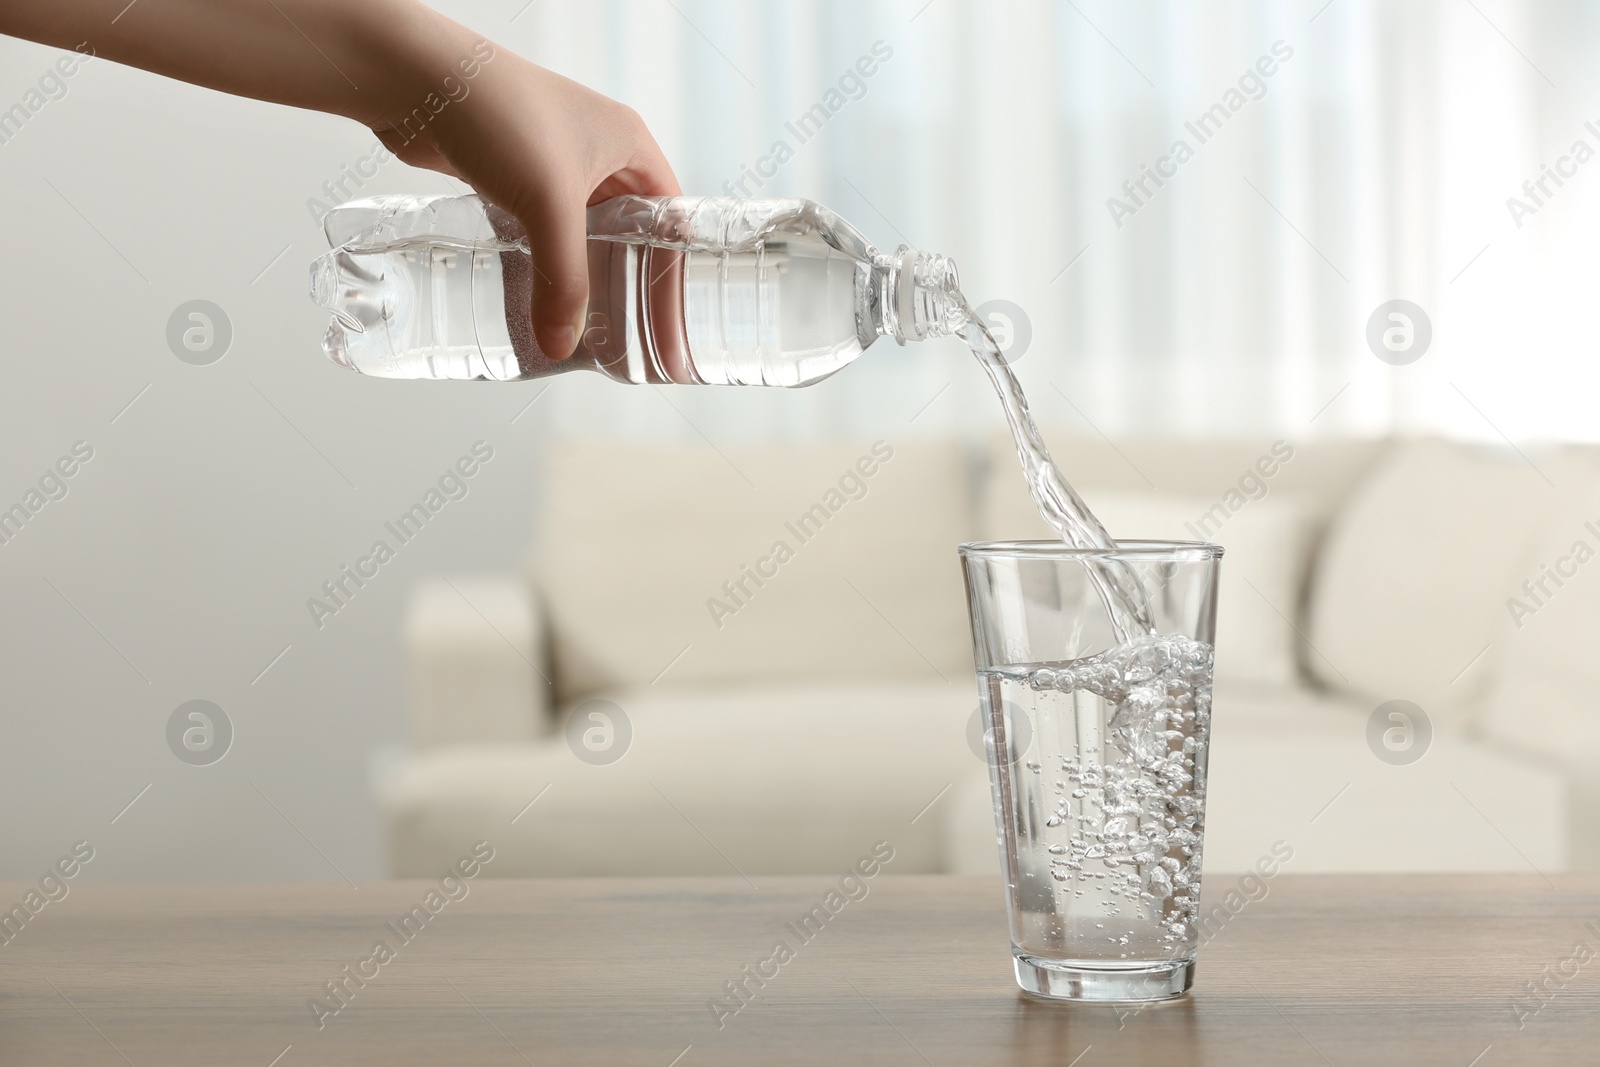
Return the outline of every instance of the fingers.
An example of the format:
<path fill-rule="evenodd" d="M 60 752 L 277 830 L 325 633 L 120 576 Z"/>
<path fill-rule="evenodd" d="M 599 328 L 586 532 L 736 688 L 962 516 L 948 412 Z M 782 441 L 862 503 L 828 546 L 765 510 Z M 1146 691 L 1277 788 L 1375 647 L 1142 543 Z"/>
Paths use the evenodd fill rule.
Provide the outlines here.
<path fill-rule="evenodd" d="M 561 360 L 571 355 L 583 330 L 587 312 L 588 280 L 586 217 L 581 196 L 541 196 L 521 220 L 528 235 L 534 273 L 531 315 L 537 343 L 548 359 Z"/>
<path fill-rule="evenodd" d="M 378 131 L 385 145 L 405 162 L 463 176 L 485 198 L 513 212 L 526 231 L 533 269 L 530 315 L 535 340 L 545 357 L 558 361 L 570 357 L 586 329 L 589 291 L 586 207 L 617 195 L 681 196 L 673 171 L 638 114 L 546 70 L 525 64 L 497 66 L 462 107 L 452 109 L 429 127 L 426 136 L 407 142 L 392 131 Z"/>
<path fill-rule="evenodd" d="M 627 169 L 638 183 L 637 194 L 648 196 L 677 196 L 682 195 L 680 186 L 668 161 L 641 118 L 635 113 L 631 115 L 636 125 L 633 157 Z"/>
<path fill-rule="evenodd" d="M 628 194 L 647 196 L 682 196 L 680 186 L 670 165 L 640 116 L 630 109 L 623 109 L 624 113 L 619 160 L 612 173 L 597 185 L 589 200 L 590 205 L 614 196 Z"/>
<path fill-rule="evenodd" d="M 670 165 L 654 140 L 646 133 L 645 142 L 640 147 L 635 167 L 640 173 L 642 188 L 640 195 L 657 196 L 682 196 L 682 190 Z"/>
<path fill-rule="evenodd" d="M 616 130 L 614 152 L 620 164 L 590 190 L 587 198 L 552 196 L 547 188 L 522 220 L 528 235 L 535 270 L 532 314 L 536 339 L 546 356 L 557 361 L 569 357 L 586 327 L 589 291 L 586 206 L 626 193 L 649 196 L 682 195 L 676 177 L 660 149 L 636 112 L 623 108 Z"/>

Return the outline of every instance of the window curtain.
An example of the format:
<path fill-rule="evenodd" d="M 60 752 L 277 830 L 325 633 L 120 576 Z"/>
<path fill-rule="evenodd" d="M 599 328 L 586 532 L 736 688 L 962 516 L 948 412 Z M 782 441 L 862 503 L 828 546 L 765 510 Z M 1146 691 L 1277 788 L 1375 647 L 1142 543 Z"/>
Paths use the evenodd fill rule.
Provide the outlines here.
<path fill-rule="evenodd" d="M 1000 300 L 1021 309 L 1032 341 L 1016 363 L 1041 421 L 1053 432 L 1132 436 L 1334 435 L 1432 432 L 1485 440 L 1600 436 L 1589 402 L 1598 384 L 1587 313 L 1597 282 L 1593 237 L 1600 168 L 1566 160 L 1578 140 L 1600 152 L 1600 96 L 1592 86 L 1597 16 L 1578 3 L 1467 2 L 1149 3 L 941 0 L 761 4 L 716 0 L 616 0 L 578 5 L 540 2 L 517 14 L 506 40 L 540 61 L 628 102 L 646 116 L 690 192 L 805 196 L 828 203 L 884 248 L 906 243 L 952 255 L 974 304 Z M 1000 427 L 998 409 L 966 352 L 953 340 L 898 349 L 886 340 L 838 377 L 803 393 L 615 390 L 600 382 L 561 380 L 564 402 L 545 411 L 546 433 L 600 432 L 717 439 L 825 436 L 883 431 L 983 433 Z M 1386 363 L 1368 346 L 1368 319 L 1392 299 L 1422 307 L 1432 340 L 1414 363 Z M 1523 190 L 1557 164 L 1568 177 Z"/>

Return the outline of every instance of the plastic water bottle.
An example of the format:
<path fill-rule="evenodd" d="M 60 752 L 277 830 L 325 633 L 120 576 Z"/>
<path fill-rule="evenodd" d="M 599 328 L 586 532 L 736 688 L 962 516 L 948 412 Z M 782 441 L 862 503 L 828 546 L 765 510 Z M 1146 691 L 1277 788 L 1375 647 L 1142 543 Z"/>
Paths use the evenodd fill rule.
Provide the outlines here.
<path fill-rule="evenodd" d="M 963 321 L 954 265 L 946 258 L 902 247 L 893 254 L 880 253 L 852 226 L 823 206 L 801 199 L 670 198 L 618 197 L 588 209 L 589 305 L 585 327 L 569 360 L 547 360 L 534 339 L 529 310 L 534 264 L 523 229 L 509 213 L 472 196 L 395 196 L 349 202 L 328 213 L 323 224 L 331 249 L 311 266 L 311 298 L 333 315 L 323 346 L 332 361 L 364 374 L 394 378 L 511 381 L 588 368 L 626 383 L 803 386 L 841 370 L 881 335 L 903 343 L 959 331 Z"/>

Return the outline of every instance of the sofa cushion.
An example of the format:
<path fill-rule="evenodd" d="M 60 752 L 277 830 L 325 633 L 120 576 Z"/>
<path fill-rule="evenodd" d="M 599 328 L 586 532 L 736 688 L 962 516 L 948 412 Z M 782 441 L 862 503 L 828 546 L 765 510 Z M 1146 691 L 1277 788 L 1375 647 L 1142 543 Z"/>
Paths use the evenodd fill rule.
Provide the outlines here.
<path fill-rule="evenodd" d="M 1567 807 L 1562 776 L 1553 769 L 1444 728 L 1435 732 L 1424 755 L 1414 763 L 1396 767 L 1375 757 L 1367 738 L 1369 704 L 1303 693 L 1218 692 L 1214 706 L 1205 851 L 1206 875 L 1246 869 L 1276 841 L 1284 840 L 1296 853 L 1285 869 L 1291 873 L 1335 871 L 1527 871 L 1530 863 L 1543 871 L 1564 870 L 1569 863 Z M 1503 827 L 1516 843 L 1510 845 L 1495 826 Z"/>
<path fill-rule="evenodd" d="M 544 458 L 542 530 L 531 566 L 549 615 L 558 693 L 565 697 L 666 677 L 676 683 L 859 677 L 964 682 L 972 663 L 956 544 L 970 536 L 969 463 L 956 443 L 863 442 L 729 447 L 570 441 L 550 444 Z"/>
<path fill-rule="evenodd" d="M 1323 683 L 1374 704 L 1399 697 L 1416 703 L 1436 720 L 1469 718 L 1489 671 L 1471 668 L 1488 652 L 1505 611 L 1504 601 L 1534 535 L 1559 495 L 1538 471 L 1514 451 L 1421 440 L 1398 449 L 1357 492 L 1331 525 L 1318 559 L 1310 601 L 1308 667 Z"/>
<path fill-rule="evenodd" d="M 1487 657 L 1494 665 L 1482 711 L 1484 726 L 1490 736 L 1507 746 L 1557 761 L 1591 778 L 1600 746 L 1600 688 L 1595 685 L 1594 650 L 1600 646 L 1600 452 L 1586 449 L 1569 457 L 1569 462 L 1547 471 L 1560 489 L 1557 502 L 1514 571 L 1497 609 L 1493 649 Z"/>
<path fill-rule="evenodd" d="M 943 871 L 942 793 L 964 770 L 985 766 L 967 737 L 978 701 L 970 676 L 948 686 L 934 680 L 688 688 L 661 684 L 607 692 L 592 700 L 606 699 L 626 716 L 631 739 L 621 758 L 605 765 L 581 761 L 566 741 L 566 720 L 556 736 L 529 744 L 439 746 L 408 757 L 378 785 L 389 827 L 391 875 L 425 878 L 481 837 L 492 841 L 500 854 L 489 873 L 499 876 L 746 874 L 760 885 L 761 875 L 839 871 L 884 839 L 895 848 L 894 874 Z M 584 700 L 576 709 L 589 721 Z M 623 732 L 613 723 L 613 744 Z"/>

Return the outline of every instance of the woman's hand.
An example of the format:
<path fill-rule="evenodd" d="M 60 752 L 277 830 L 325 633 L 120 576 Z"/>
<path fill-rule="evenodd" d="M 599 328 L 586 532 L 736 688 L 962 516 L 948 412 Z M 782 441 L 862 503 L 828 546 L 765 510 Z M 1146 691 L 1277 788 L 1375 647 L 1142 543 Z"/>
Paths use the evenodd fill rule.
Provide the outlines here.
<path fill-rule="evenodd" d="M 641 119 L 633 110 L 470 34 L 440 39 L 451 41 L 421 65 L 439 79 L 414 82 L 409 98 L 397 98 L 395 115 L 375 130 L 384 144 L 404 162 L 454 175 L 518 218 L 528 234 L 534 269 L 532 320 L 538 345 L 550 359 L 566 359 L 584 331 L 589 291 L 585 207 L 620 194 L 677 195 L 680 191 L 672 171 Z M 421 106 L 428 91 L 450 101 L 433 117 Z M 461 59 L 488 53 L 471 79 L 462 76 Z"/>

